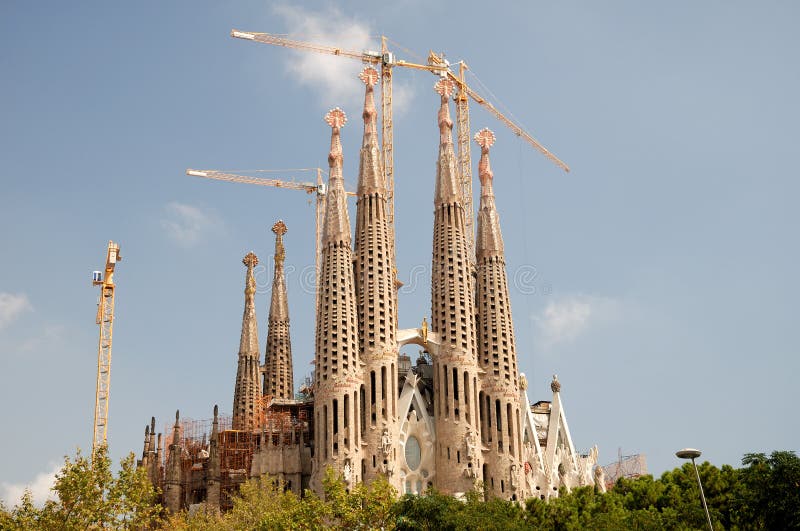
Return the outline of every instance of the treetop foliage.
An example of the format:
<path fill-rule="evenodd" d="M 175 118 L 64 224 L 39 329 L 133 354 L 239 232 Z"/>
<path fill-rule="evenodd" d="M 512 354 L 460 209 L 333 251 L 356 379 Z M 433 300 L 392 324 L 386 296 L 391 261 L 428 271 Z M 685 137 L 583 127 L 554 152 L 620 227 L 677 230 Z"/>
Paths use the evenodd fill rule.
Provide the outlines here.
<path fill-rule="evenodd" d="M 408 495 L 400 497 L 384 478 L 348 490 L 343 479 L 327 469 L 322 498 L 307 490 L 300 499 L 280 481 L 266 476 L 243 483 L 230 511 L 224 514 L 211 509 L 167 515 L 155 501 L 159 498 L 142 469 L 136 469 L 133 453 L 122 460 L 119 473 L 114 477 L 105 449 L 94 458 L 94 466 L 78 452 L 74 459 L 67 458 L 53 488 L 58 498 L 37 509 L 29 492 L 10 510 L 0 502 L 0 530 L 69 529 L 281 530 L 364 529 L 399 530 L 510 530 L 532 529 L 553 530 L 680 530 L 705 529 L 707 525 L 692 463 L 666 472 L 658 480 L 649 475 L 634 479 L 620 479 L 607 494 L 592 487 L 577 488 L 547 502 L 534 498 L 523 504 L 493 498 L 486 500 L 480 489 L 466 494 L 462 501 L 431 489 L 422 496 Z M 739 469 L 727 465 L 717 468 L 706 461 L 698 467 L 715 529 L 764 530 L 800 529 L 800 458 L 792 451 L 776 451 L 769 455 L 761 453 L 746 454 Z"/>

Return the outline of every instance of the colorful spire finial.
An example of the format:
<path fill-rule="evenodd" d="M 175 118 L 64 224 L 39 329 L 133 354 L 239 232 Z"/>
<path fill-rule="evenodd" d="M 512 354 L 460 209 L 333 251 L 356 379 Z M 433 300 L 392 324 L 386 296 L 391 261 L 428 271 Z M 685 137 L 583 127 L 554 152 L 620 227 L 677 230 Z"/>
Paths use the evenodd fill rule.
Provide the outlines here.
<path fill-rule="evenodd" d="M 283 236 L 288 230 L 285 224 L 282 220 L 278 220 L 273 226 L 271 230 L 276 234 L 275 253 L 274 257 L 276 264 L 276 276 L 278 270 L 282 265 L 285 259 L 285 249 L 283 245 L 282 238 Z"/>
<path fill-rule="evenodd" d="M 370 66 L 366 66 L 359 74 L 359 78 L 365 85 L 369 86 L 373 86 L 377 84 L 379 77 L 379 75 L 376 69 Z"/>
<path fill-rule="evenodd" d="M 436 83 L 434 87 L 435 91 L 439 94 L 444 98 L 449 98 L 453 93 L 455 88 L 454 83 L 450 80 L 446 78 L 440 78 Z"/>
<path fill-rule="evenodd" d="M 440 131 L 440 147 L 448 144 L 452 144 L 451 134 L 453 123 L 450 117 L 449 108 L 449 98 L 453 93 L 455 87 L 453 82 L 446 78 L 441 78 L 436 83 L 434 87 L 436 92 L 441 95 L 441 105 L 438 114 L 438 123 Z"/>
<path fill-rule="evenodd" d="M 285 224 L 282 220 L 278 220 L 272 227 L 272 232 L 279 236 L 279 237 L 284 235 L 288 230 L 286 225 Z"/>
<path fill-rule="evenodd" d="M 493 173 L 491 169 L 489 158 L 489 149 L 495 142 L 496 138 L 493 132 L 487 128 L 483 128 L 475 134 L 474 138 L 476 142 L 481 148 L 481 154 L 478 171 L 481 183 L 484 187 L 481 194 L 492 194 L 491 187 L 487 188 L 493 178 Z"/>
<path fill-rule="evenodd" d="M 254 267 L 258 264 L 258 259 L 256 255 L 251 251 L 244 257 L 242 261 L 244 265 L 248 267 L 248 269 L 252 269 Z"/>
<path fill-rule="evenodd" d="M 477 144 L 483 149 L 487 150 L 495 143 L 496 139 L 495 134 L 491 130 L 487 128 L 483 128 L 475 134 L 474 138 Z"/>
<path fill-rule="evenodd" d="M 324 118 L 327 124 L 334 129 L 338 129 L 344 126 L 347 121 L 347 118 L 345 113 L 341 108 L 337 107 L 327 112 Z"/>
<path fill-rule="evenodd" d="M 558 379 L 557 375 L 553 374 L 553 379 L 551 383 L 551 389 L 553 393 L 557 393 L 560 392 L 561 388 L 561 384 Z"/>

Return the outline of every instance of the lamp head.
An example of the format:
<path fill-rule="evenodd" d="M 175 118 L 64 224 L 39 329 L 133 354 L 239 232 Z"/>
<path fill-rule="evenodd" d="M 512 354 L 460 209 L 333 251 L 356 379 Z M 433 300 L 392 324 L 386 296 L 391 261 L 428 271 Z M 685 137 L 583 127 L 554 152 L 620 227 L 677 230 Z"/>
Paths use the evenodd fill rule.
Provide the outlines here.
<path fill-rule="evenodd" d="M 677 451 L 675 455 L 679 458 L 684 459 L 693 459 L 697 458 L 701 456 L 701 451 L 691 448 L 687 448 Z"/>

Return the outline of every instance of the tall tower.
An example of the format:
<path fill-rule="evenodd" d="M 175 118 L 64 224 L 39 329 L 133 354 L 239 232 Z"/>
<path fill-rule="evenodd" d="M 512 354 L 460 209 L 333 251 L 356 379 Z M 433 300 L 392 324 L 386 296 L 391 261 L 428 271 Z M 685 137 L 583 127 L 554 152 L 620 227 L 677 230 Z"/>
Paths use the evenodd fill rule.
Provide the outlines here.
<path fill-rule="evenodd" d="M 289 321 L 288 303 L 284 269 L 285 251 L 282 238 L 287 231 L 287 227 L 281 219 L 273 225 L 272 230 L 276 234 L 274 261 L 275 267 L 268 324 L 268 331 L 265 358 L 265 373 L 263 393 L 279 399 L 294 399 L 293 371 Z"/>
<path fill-rule="evenodd" d="M 320 493 L 325 468 L 330 467 L 342 474 L 350 486 L 363 477 L 362 470 L 365 466 L 362 458 L 360 431 L 363 420 L 358 418 L 359 406 L 362 368 L 359 360 L 358 317 L 353 272 L 350 225 L 342 174 L 343 157 L 339 131 L 346 121 L 345 113 L 337 108 L 326 113 L 325 120 L 332 127 L 331 146 L 329 157 L 329 180 L 322 240 L 320 278 L 316 331 L 314 410 L 315 420 L 315 452 L 311 483 L 313 489 Z"/>
<path fill-rule="evenodd" d="M 489 149 L 495 141 L 495 135 L 485 127 L 474 136 L 481 149 L 479 168 L 481 192 L 477 229 L 476 248 L 477 279 L 476 283 L 478 347 L 480 364 L 485 373 L 481 378 L 480 409 L 482 442 L 489 450 L 485 458 L 484 485 L 493 495 L 507 499 L 523 499 L 522 486 L 522 443 L 520 435 L 520 407 L 519 378 L 515 348 L 515 341 L 506 272 L 503 241 L 493 191 L 493 173 L 490 166 Z"/>
<path fill-rule="evenodd" d="M 253 269 L 258 263 L 258 259 L 254 253 L 250 252 L 243 258 L 243 263 L 246 267 L 245 305 L 242 326 L 233 408 L 232 429 L 237 430 L 251 430 L 255 428 L 258 416 L 258 407 L 261 391 L 258 335 L 254 296 L 256 291 Z"/>
<path fill-rule="evenodd" d="M 206 484 L 207 494 L 206 504 L 213 511 L 219 510 L 221 498 L 221 473 L 220 469 L 219 436 L 218 406 L 215 404 L 213 412 L 213 417 L 212 430 L 209 443 L 209 453 L 207 485 Z"/>
<path fill-rule="evenodd" d="M 454 89 L 452 81 L 442 78 L 436 84 L 436 91 L 441 95 L 441 105 L 438 115 L 440 138 L 434 205 L 434 223 L 431 292 L 431 330 L 439 334 L 441 342 L 439 353 L 434 359 L 435 414 L 436 436 L 436 487 L 446 493 L 466 492 L 473 488 L 475 480 L 483 479 L 478 441 L 480 430 L 477 406 L 479 388 L 479 373 L 476 356 L 473 297 L 464 210 L 456 168 L 448 101 Z"/>
<path fill-rule="evenodd" d="M 182 450 L 180 436 L 180 428 L 179 411 L 176 411 L 175 423 L 173 427 L 173 434 L 172 441 L 169 447 L 168 459 L 165 474 L 164 503 L 167 509 L 171 514 L 175 514 L 180 511 L 183 506 L 183 491 Z"/>
<path fill-rule="evenodd" d="M 364 127 L 359 169 L 357 213 L 355 237 L 355 283 L 358 302 L 359 346 L 364 367 L 363 376 L 364 390 L 361 432 L 365 444 L 366 469 L 362 480 L 370 481 L 379 474 L 393 475 L 397 458 L 394 438 L 398 430 L 397 409 L 397 315 L 394 281 L 393 246 L 387 212 L 387 189 L 377 131 L 377 113 L 374 100 L 374 86 L 378 80 L 378 73 L 373 67 L 366 67 L 359 76 L 366 86 L 363 115 Z"/>

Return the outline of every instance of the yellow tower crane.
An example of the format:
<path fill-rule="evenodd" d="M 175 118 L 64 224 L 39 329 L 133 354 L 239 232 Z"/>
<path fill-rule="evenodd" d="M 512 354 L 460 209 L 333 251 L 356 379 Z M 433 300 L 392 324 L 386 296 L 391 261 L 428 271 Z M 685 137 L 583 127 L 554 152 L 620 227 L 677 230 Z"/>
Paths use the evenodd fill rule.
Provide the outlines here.
<path fill-rule="evenodd" d="M 325 205 L 326 185 L 323 181 L 321 167 L 311 169 L 287 170 L 284 171 L 316 171 L 316 184 L 309 182 L 299 182 L 292 180 L 254 177 L 227 173 L 215 170 L 206 170 L 186 169 L 186 175 L 224 181 L 303 191 L 309 194 L 316 194 L 315 229 L 315 282 L 319 277 L 322 227 L 325 213 Z M 355 192 L 347 191 L 347 196 L 355 196 Z"/>
<path fill-rule="evenodd" d="M 97 271 L 93 272 L 92 284 L 101 288 L 96 317 L 96 323 L 100 326 L 98 347 L 96 393 L 93 434 L 92 455 L 102 446 L 107 445 L 108 417 L 108 412 L 110 393 L 110 382 L 115 295 L 114 271 L 117 262 L 121 260 L 119 245 L 110 240 L 107 249 L 105 272 Z"/>
<path fill-rule="evenodd" d="M 396 66 L 428 71 L 452 80 L 458 89 L 455 95 L 457 142 L 463 204 L 465 209 L 466 227 L 470 258 L 474 257 L 474 214 L 473 203 L 469 113 L 468 102 L 470 98 L 486 109 L 506 126 L 562 169 L 568 172 L 569 167 L 522 128 L 502 113 L 485 98 L 466 84 L 464 77 L 467 66 L 463 61 L 459 63 L 458 76 L 451 69 L 451 64 L 442 56 L 430 51 L 427 64 L 418 64 L 398 59 L 387 49 L 387 37 L 381 36 L 381 51 L 357 51 L 296 40 L 261 32 L 248 32 L 235 29 L 230 31 L 232 37 L 261 43 L 355 59 L 371 65 L 381 65 L 382 119 L 382 148 L 385 176 L 389 195 L 387 210 L 392 238 L 394 243 L 394 177 L 393 144 L 392 83 L 392 68 Z"/>

